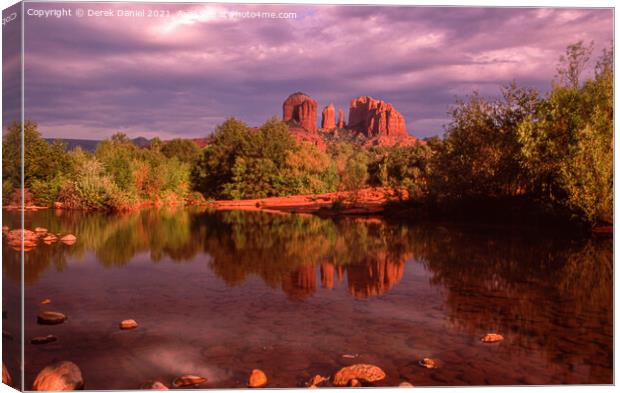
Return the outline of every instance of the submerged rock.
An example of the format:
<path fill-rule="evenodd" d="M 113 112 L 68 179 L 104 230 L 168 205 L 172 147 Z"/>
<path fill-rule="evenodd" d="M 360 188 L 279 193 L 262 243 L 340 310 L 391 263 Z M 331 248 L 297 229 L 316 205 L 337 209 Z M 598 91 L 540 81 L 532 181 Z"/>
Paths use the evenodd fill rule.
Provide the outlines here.
<path fill-rule="evenodd" d="M 67 245 L 71 245 L 75 243 L 77 240 L 76 236 L 75 236 L 71 234 L 68 234 L 60 238 L 60 241 Z"/>
<path fill-rule="evenodd" d="M 23 235 L 23 239 L 26 240 L 36 241 L 37 237 L 36 233 L 30 230 L 24 229 L 25 230 L 18 229 L 14 229 L 16 230 L 11 230 L 7 232 L 7 237 L 9 240 L 16 239 L 21 241 Z"/>
<path fill-rule="evenodd" d="M 54 311 L 47 311 L 40 313 L 37 317 L 37 323 L 45 325 L 53 325 L 60 324 L 67 320 L 67 316 L 62 313 Z"/>
<path fill-rule="evenodd" d="M 196 385 L 203 383 L 207 381 L 207 379 L 203 377 L 194 375 L 184 375 L 173 380 L 172 385 L 173 387 L 178 388 Z"/>
<path fill-rule="evenodd" d="M 249 377 L 248 383 L 248 387 L 253 388 L 260 388 L 266 386 L 268 381 L 266 374 L 261 370 L 259 369 L 253 369 Z"/>
<path fill-rule="evenodd" d="M 428 358 L 424 358 L 418 362 L 420 366 L 421 366 L 428 369 L 436 368 L 437 366 L 437 364 L 435 360 Z"/>
<path fill-rule="evenodd" d="M 504 338 L 502 335 L 494 333 L 489 333 L 480 339 L 484 343 L 494 343 L 502 341 Z"/>
<path fill-rule="evenodd" d="M 42 239 L 44 243 L 48 244 L 48 245 L 57 241 L 58 241 L 58 237 L 56 235 L 52 234 L 48 234 Z"/>
<path fill-rule="evenodd" d="M 124 320 L 120 322 L 119 327 L 124 330 L 134 329 L 138 327 L 138 323 L 135 320 L 131 319 L 127 319 L 129 320 Z"/>
<path fill-rule="evenodd" d="M 84 383 L 81 372 L 78 366 L 72 362 L 68 361 L 59 361 L 48 366 L 39 372 L 32 386 L 32 390 L 43 391 L 51 391 L 78 390 L 83 389 Z"/>
<path fill-rule="evenodd" d="M 408 388 L 415 387 L 412 384 L 406 381 L 404 381 L 399 384 L 400 389 L 401 388 Z"/>
<path fill-rule="evenodd" d="M 13 250 L 18 251 L 23 251 L 27 252 L 32 250 L 37 244 L 38 236 L 33 231 L 27 230 L 15 229 L 17 230 L 11 230 L 6 233 L 7 237 L 8 244 Z"/>
<path fill-rule="evenodd" d="M 2 383 L 5 384 L 10 385 L 12 381 L 11 377 L 3 361 L 2 366 Z"/>
<path fill-rule="evenodd" d="M 38 345 L 45 344 L 57 341 L 58 339 L 56 336 L 52 335 L 48 335 L 46 336 L 38 336 L 31 339 L 31 343 L 35 345 Z"/>
<path fill-rule="evenodd" d="M 34 232 L 38 235 L 43 235 L 47 233 L 48 232 L 47 228 L 41 227 L 36 227 L 34 230 Z"/>
<path fill-rule="evenodd" d="M 359 381 L 370 382 L 370 383 L 382 380 L 386 377 L 385 372 L 380 368 L 374 365 L 368 364 L 355 364 L 355 365 L 344 367 L 334 374 L 332 381 L 333 385 L 338 386 L 347 386 L 352 379 L 356 379 Z"/>
<path fill-rule="evenodd" d="M 140 389 L 151 390 L 169 390 L 167 386 L 163 383 L 159 381 L 148 381 L 146 382 L 140 386 Z"/>

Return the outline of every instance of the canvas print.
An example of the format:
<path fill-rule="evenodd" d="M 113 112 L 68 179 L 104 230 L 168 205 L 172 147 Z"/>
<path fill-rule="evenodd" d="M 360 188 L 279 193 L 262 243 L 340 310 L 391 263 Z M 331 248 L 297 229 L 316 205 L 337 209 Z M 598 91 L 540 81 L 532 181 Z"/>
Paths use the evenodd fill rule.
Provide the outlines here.
<path fill-rule="evenodd" d="M 542 7 L 439 7 L 372 5 L 84 2 L 27 2 L 18 3 L 3 10 L 2 253 L 3 383 L 20 390 L 78 390 L 376 387 L 613 384 L 613 8 Z"/>

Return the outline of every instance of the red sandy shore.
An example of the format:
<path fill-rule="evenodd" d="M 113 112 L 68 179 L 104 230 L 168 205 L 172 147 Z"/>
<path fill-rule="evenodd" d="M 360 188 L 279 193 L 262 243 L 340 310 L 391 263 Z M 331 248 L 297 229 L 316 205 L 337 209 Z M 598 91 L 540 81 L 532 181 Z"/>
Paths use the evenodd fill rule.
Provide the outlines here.
<path fill-rule="evenodd" d="M 218 200 L 209 205 L 219 210 L 241 210 L 262 211 L 274 213 L 319 213 L 328 215 L 357 214 L 374 214 L 382 212 L 387 201 L 399 199 L 397 191 L 384 188 L 366 188 L 353 192 L 337 192 L 320 194 L 298 195 L 282 197 L 272 197 L 259 199 L 237 200 Z M 335 201 L 338 207 L 334 208 Z"/>

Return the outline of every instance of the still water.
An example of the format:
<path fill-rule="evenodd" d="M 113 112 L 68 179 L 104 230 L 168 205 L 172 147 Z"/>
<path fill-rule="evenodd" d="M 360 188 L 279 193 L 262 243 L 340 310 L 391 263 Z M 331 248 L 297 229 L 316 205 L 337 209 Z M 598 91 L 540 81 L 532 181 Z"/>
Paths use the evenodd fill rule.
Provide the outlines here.
<path fill-rule="evenodd" d="M 374 218 L 338 219 L 234 211 L 226 212 L 154 209 L 123 215 L 52 211 L 26 213 L 26 228 L 45 227 L 55 233 L 74 233 L 79 240 L 73 245 L 41 244 L 25 255 L 25 385 L 29 389 L 38 371 L 54 360 L 72 360 L 82 369 L 87 389 L 133 389 L 154 378 L 167 383 L 181 374 L 199 374 L 209 379 L 202 387 L 244 387 L 251 369 L 262 368 L 269 377 L 269 387 L 300 387 L 315 374 L 330 375 L 341 367 L 356 363 L 371 363 L 382 367 L 388 377 L 377 386 L 394 386 L 405 380 L 417 386 L 444 385 L 529 384 L 612 384 L 612 241 L 568 239 L 556 234 L 491 228 L 393 223 Z M 19 285 L 19 253 L 3 245 L 4 286 Z M 61 311 L 70 318 L 64 324 L 53 326 L 36 325 L 36 315 L 43 310 Z M 498 344 L 481 344 L 480 338 L 490 332 L 500 333 L 506 338 Z M 29 344 L 32 336 L 57 335 L 59 341 L 43 345 Z M 117 324 L 123 319 L 134 319 L 140 324 L 136 330 L 120 331 Z M 18 228 L 20 216 L 5 211 L 2 224 Z M 417 362 L 426 356 L 437 360 L 439 368 L 422 369 Z M 53 302 L 47 306 L 39 303 L 48 297 Z"/>

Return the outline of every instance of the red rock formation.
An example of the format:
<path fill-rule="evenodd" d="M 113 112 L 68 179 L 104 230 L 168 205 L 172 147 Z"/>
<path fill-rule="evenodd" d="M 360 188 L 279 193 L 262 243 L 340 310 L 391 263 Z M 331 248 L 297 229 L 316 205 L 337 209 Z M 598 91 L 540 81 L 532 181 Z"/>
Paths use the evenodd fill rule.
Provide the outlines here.
<path fill-rule="evenodd" d="M 307 95 L 301 92 L 296 93 L 292 94 L 283 102 L 283 121 L 293 126 L 299 126 L 310 132 L 316 132 L 317 106 L 317 102 Z"/>
<path fill-rule="evenodd" d="M 360 132 L 370 138 L 380 136 L 407 136 L 406 122 L 403 116 L 390 104 L 383 101 L 374 99 L 368 96 L 361 96 L 352 100 L 349 114 L 349 121 L 348 128 Z"/>
<path fill-rule="evenodd" d="M 321 128 L 328 130 L 332 129 L 336 127 L 335 116 L 335 110 L 333 104 L 330 103 L 328 106 L 323 109 L 322 114 L 322 123 Z"/>
<path fill-rule="evenodd" d="M 339 109 L 338 116 L 338 120 L 337 127 L 341 129 L 342 129 L 345 127 L 344 116 L 344 111 L 341 109 Z"/>

